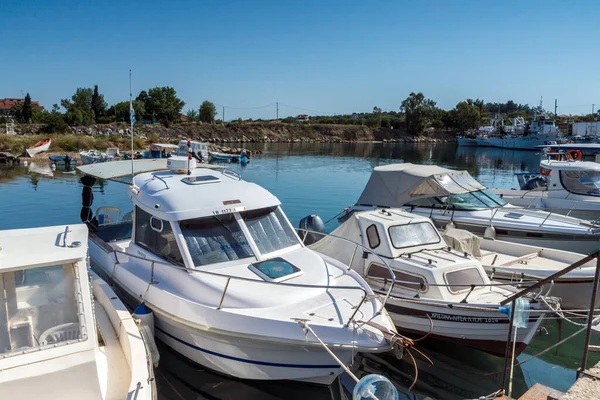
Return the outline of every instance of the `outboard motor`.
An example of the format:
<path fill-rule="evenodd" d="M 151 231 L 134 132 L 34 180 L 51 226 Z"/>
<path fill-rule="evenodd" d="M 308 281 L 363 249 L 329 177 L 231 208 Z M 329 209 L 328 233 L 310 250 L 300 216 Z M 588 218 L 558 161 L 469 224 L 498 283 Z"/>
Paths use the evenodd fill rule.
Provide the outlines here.
<path fill-rule="evenodd" d="M 312 214 L 301 219 L 299 223 L 299 230 L 298 234 L 303 241 L 305 245 L 311 245 L 319 240 L 325 236 L 318 233 L 325 233 L 325 228 L 323 220 L 317 215 Z"/>

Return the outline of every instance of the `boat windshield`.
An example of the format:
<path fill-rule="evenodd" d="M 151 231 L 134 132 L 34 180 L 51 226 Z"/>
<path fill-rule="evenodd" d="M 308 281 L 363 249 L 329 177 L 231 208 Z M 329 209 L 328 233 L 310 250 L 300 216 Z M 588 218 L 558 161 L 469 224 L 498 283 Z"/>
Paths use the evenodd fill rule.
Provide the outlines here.
<path fill-rule="evenodd" d="M 586 171 L 560 171 L 560 179 L 564 188 L 568 191 L 576 194 L 594 196 L 600 196 L 600 171 L 593 171 L 590 170 Z"/>
<path fill-rule="evenodd" d="M 235 214 L 225 214 L 221 215 L 180 221 L 180 227 L 186 243 L 195 266 L 204 266 L 212 264 L 250 258 L 254 258 L 254 254 L 247 240 L 235 218 Z"/>
<path fill-rule="evenodd" d="M 5 307 L 0 308 L 0 355 L 9 355 L 41 346 L 52 345 L 52 347 L 82 338 L 82 333 L 80 317 L 81 312 L 76 294 L 80 291 L 75 277 L 74 268 L 71 264 L 40 267 L 0 273 L 0 293 Z"/>
<path fill-rule="evenodd" d="M 441 238 L 433 225 L 429 222 L 422 222 L 418 223 L 414 223 L 403 225 L 391 226 L 388 230 L 393 247 L 399 249 L 416 246 L 440 243 L 441 242 Z"/>
<path fill-rule="evenodd" d="M 440 199 L 445 205 L 461 210 L 473 210 L 495 208 L 505 206 L 506 202 L 486 189 L 472 192 L 458 194 L 454 194 L 440 198 Z"/>
<path fill-rule="evenodd" d="M 261 254 L 267 254 L 299 244 L 297 237 L 279 207 L 271 207 L 243 212 L 242 211 L 241 215 L 249 231 L 252 238 Z"/>

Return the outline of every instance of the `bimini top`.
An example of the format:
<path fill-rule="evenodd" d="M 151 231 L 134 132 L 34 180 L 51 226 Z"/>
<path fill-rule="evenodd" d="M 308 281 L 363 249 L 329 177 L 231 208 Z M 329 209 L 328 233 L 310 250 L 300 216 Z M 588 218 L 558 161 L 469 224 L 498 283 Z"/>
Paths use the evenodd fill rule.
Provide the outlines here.
<path fill-rule="evenodd" d="M 84 165 L 76 168 L 83 174 L 93 176 L 100 179 L 113 179 L 132 175 L 132 160 L 124 160 L 122 161 L 114 161 L 102 163 Z M 167 170 L 167 163 L 168 159 L 145 159 L 141 160 L 133 160 L 133 175 L 145 172 L 164 170 Z M 219 169 L 224 167 L 221 166 L 214 166 L 206 164 L 201 164 L 201 168 Z"/>
<path fill-rule="evenodd" d="M 0 271 L 9 270 L 16 270 L 34 266 L 61 264 L 87 258 L 87 250 L 88 230 L 85 224 L 77 224 L 68 226 L 57 226 L 37 228 L 8 230 L 0 231 Z M 33 243 L 34 251 L 30 248 Z"/>
<path fill-rule="evenodd" d="M 540 162 L 540 166 L 546 169 L 553 169 L 569 171 L 600 171 L 600 163 L 589 161 L 570 161 L 548 160 L 543 160 Z"/>
<path fill-rule="evenodd" d="M 417 199 L 438 196 L 447 196 L 453 194 L 459 194 L 486 189 L 466 171 L 452 170 L 433 165 L 417 165 L 409 163 L 402 163 L 375 167 L 367 184 L 356 205 L 370 205 L 386 207 L 398 207 Z"/>
<path fill-rule="evenodd" d="M 253 183 L 243 181 L 237 173 L 224 169 L 220 171 L 202 168 L 191 169 L 191 175 L 177 173 L 169 171 L 163 171 L 144 173 L 135 176 L 133 186 L 130 190 L 130 195 L 135 204 L 151 214 L 161 219 L 171 221 L 179 221 L 189 219 L 277 206 L 281 203 L 275 196 L 265 189 Z"/>

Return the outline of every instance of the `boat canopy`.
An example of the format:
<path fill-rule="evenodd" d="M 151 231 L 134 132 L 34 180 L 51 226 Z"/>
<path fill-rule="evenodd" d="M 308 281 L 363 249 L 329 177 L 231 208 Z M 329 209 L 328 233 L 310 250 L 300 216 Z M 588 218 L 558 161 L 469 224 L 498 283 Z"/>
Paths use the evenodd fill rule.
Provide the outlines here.
<path fill-rule="evenodd" d="M 569 161 L 547 160 L 542 160 L 540 163 L 541 167 L 548 169 L 554 169 L 568 171 L 600 171 L 600 163 L 589 161 Z"/>
<path fill-rule="evenodd" d="M 178 147 L 178 146 L 173 144 L 155 143 L 151 144 L 150 145 L 150 150 L 157 151 L 168 150 L 170 149 L 171 151 L 179 148 Z"/>
<path fill-rule="evenodd" d="M 452 170 L 433 165 L 417 165 L 409 163 L 402 163 L 375 167 L 367 184 L 358 200 L 357 205 L 374 205 L 384 207 L 397 207 L 418 199 L 467 193 L 484 189 L 486 188 L 478 182 L 466 171 L 460 171 Z"/>
<path fill-rule="evenodd" d="M 77 170 L 86 175 L 101 179 L 113 179 L 132 175 L 132 160 L 124 160 L 122 161 L 116 161 L 78 166 Z M 156 171 L 167 170 L 167 159 L 142 159 L 142 160 L 133 160 L 133 174 L 135 175 L 140 173 Z M 196 168 L 204 168 L 215 169 L 224 168 L 221 166 L 215 166 L 206 164 L 202 164 Z"/>

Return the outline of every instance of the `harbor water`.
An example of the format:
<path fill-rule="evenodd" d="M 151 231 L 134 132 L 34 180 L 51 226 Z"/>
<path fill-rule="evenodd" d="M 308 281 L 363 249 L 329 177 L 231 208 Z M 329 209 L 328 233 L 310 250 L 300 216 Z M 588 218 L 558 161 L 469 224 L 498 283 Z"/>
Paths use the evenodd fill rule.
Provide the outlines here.
<path fill-rule="evenodd" d="M 337 144 L 294 144 L 252 144 L 249 149 L 263 151 L 262 156 L 255 156 L 247 166 L 232 163 L 229 167 L 242 175 L 243 179 L 262 185 L 278 197 L 292 223 L 296 226 L 301 218 L 309 214 L 319 214 L 326 223 L 329 232 L 337 226 L 336 215 L 357 199 L 375 166 L 401 162 L 432 164 L 467 170 L 484 185 L 493 188 L 512 188 L 518 186 L 514 172 L 539 170 L 539 155 L 534 152 L 485 148 L 458 147 L 454 144 L 355 143 Z M 358 374 L 381 373 L 397 385 L 401 399 L 457 399 L 474 398 L 497 391 L 502 374 L 503 359 L 457 345 L 427 339 L 416 346 L 434 361 L 432 365 L 415 353 L 418 370 L 418 382 L 410 393 L 408 389 L 415 375 L 415 368 L 409 356 L 400 361 L 391 356 L 358 356 L 352 368 Z M 79 176 L 73 171 L 52 170 L 47 163 L 35 161 L 28 166 L 0 166 L 0 229 L 26 228 L 39 226 L 78 223 L 82 200 Z M 344 376 L 329 389 L 296 383 L 241 381 L 206 371 L 159 343 L 161 363 L 156 373 L 160 399 L 171 399 L 341 399 L 347 395 L 352 380 Z M 512 395 L 517 398 L 536 382 L 565 392 L 575 380 L 575 371 L 580 364 L 584 332 L 536 358 L 530 358 L 581 328 L 570 322 L 549 318 L 544 324 L 544 329 L 518 359 L 522 364 L 516 368 Z M 116 182 L 99 182 L 94 187 L 94 208 L 103 205 L 116 205 L 125 210 L 132 209 L 124 185 Z M 591 354 L 589 366 L 599 361 L 600 357 Z M 31 249 L 35 252 L 35 243 L 31 243 Z M 596 337 L 591 343 L 600 344 Z"/>

